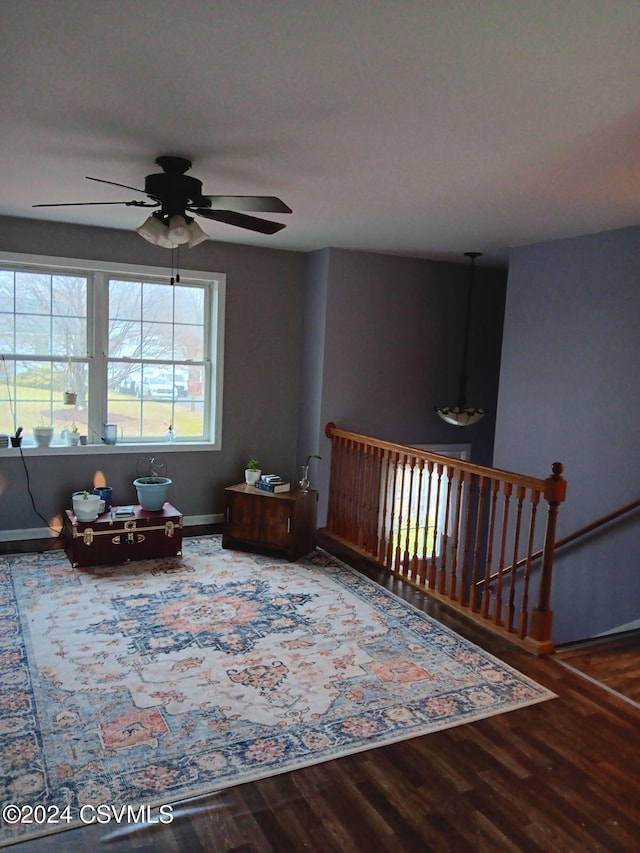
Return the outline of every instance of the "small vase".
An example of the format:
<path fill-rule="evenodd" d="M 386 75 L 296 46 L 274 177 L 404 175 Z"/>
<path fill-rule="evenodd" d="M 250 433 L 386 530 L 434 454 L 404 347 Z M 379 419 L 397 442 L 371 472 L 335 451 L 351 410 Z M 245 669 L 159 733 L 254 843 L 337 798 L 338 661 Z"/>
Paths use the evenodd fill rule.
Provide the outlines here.
<path fill-rule="evenodd" d="M 302 476 L 299 482 L 299 486 L 301 491 L 305 493 L 310 489 L 310 483 L 308 477 L 309 469 L 309 465 L 302 465 Z"/>

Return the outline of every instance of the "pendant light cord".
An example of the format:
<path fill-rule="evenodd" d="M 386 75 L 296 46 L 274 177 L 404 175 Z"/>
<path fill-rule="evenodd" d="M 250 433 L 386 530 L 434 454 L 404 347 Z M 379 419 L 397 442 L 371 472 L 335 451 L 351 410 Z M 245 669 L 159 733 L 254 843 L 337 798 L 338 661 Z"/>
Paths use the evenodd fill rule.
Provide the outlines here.
<path fill-rule="evenodd" d="M 466 401 L 467 365 L 471 323 L 472 305 L 472 294 L 476 259 L 483 254 L 479 252 L 468 252 L 464 255 L 470 259 L 470 267 L 467 292 L 467 300 L 465 324 L 463 350 L 461 370 L 459 378 L 459 391 L 458 404 L 461 409 L 465 407 Z"/>

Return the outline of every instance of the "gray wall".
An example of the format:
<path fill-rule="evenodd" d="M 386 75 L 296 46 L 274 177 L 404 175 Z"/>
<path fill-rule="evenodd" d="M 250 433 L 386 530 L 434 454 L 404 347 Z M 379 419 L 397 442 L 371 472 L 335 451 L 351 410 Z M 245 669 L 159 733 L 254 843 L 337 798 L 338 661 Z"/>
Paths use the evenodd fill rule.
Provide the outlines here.
<path fill-rule="evenodd" d="M 302 424 L 300 435 L 311 453 L 318 448 L 323 460 L 311 480 L 320 490 L 320 525 L 326 521 L 326 498 L 328 491 L 330 442 L 324 435 L 324 424 L 333 420 L 338 427 L 400 443 L 471 443 L 474 462 L 491 465 L 506 281 L 506 272 L 478 267 L 475 279 L 469 366 L 468 402 L 489 408 L 489 414 L 475 426 L 462 429 L 445 424 L 434 411 L 437 405 L 456 403 L 469 270 L 466 263 L 452 264 L 369 253 L 331 249 L 316 253 L 310 261 L 311 269 L 306 281 L 308 332 L 305 336 L 307 384 L 303 390 L 301 411 L 313 408 L 320 418 L 315 433 Z"/>
<path fill-rule="evenodd" d="M 195 452 L 179 451 L 166 456 L 173 483 L 170 499 L 186 515 L 222 514 L 224 486 L 242 480 L 245 461 L 253 454 L 267 467 L 293 477 L 297 471 L 296 446 L 304 271 L 304 254 L 208 241 L 182 254 L 182 267 L 226 273 L 227 281 L 222 451 Z M 0 217 L 0 249 L 4 251 L 162 266 L 169 266 L 170 253 L 149 244 L 132 232 Z M 119 502 L 135 502 L 134 478 L 138 453 L 94 456 L 30 456 L 25 450 L 31 483 L 38 509 L 48 520 L 70 503 L 70 493 L 91 483 L 96 469 L 104 470 Z M 34 512 L 25 487 L 25 474 L 18 457 L 0 458 L 0 529 L 24 529 L 44 526 Z M 0 431 L 8 432 L 9 424 L 0 426 Z"/>
<path fill-rule="evenodd" d="M 494 459 L 496 466 L 545 477 L 553 460 L 563 462 L 568 486 L 567 500 L 560 510 L 559 536 L 566 535 L 639 496 L 638 424 L 640 416 L 640 228 L 636 227 L 589 236 L 519 248 L 511 252 L 507 296 Z M 553 583 L 554 639 L 558 643 L 587 638 L 640 618 L 640 575 L 637 570 L 640 547 L 640 520 L 637 514 L 558 554 Z"/>

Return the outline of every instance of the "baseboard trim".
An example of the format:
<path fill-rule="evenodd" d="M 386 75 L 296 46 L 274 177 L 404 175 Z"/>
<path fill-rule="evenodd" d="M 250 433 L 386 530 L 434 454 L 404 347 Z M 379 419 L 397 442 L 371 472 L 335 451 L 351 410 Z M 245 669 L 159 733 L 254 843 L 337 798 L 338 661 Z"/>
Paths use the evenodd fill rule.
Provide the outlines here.
<path fill-rule="evenodd" d="M 58 534 L 53 530 L 42 526 L 35 528 L 13 529 L 0 530 L 0 542 L 13 542 L 57 538 Z M 183 516 L 183 527 L 187 528 L 193 526 L 197 526 L 215 524 L 221 524 L 224 520 L 224 514 L 208 514 L 188 516 Z"/>

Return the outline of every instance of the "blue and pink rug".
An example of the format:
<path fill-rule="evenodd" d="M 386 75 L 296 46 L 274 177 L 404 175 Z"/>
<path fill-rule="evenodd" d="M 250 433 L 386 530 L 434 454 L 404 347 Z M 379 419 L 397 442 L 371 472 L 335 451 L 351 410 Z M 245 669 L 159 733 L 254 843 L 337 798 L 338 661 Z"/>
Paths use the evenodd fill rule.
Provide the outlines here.
<path fill-rule="evenodd" d="M 76 825 L 82 806 L 133 804 L 156 806 L 491 716 L 551 698 L 555 695 L 321 551 L 295 563 L 222 549 L 220 536 L 185 539 L 183 557 L 84 570 L 72 569 L 62 551 L 0 557 L 0 739 L 2 802 L 39 810 L 40 816 L 65 814 L 62 823 L 13 821 L 18 812 L 4 812 L 0 844 Z"/>

